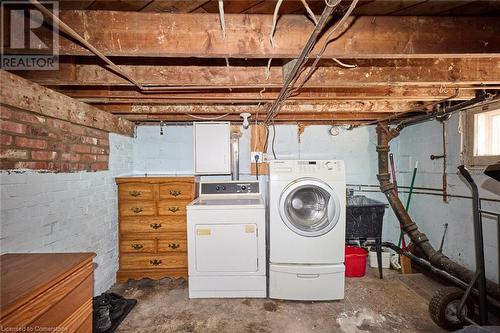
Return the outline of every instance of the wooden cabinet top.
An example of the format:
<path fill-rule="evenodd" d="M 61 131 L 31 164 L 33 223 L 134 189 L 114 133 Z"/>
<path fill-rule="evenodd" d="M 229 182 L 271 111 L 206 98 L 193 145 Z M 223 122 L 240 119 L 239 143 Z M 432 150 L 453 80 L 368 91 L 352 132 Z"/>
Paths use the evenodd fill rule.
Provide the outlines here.
<path fill-rule="evenodd" d="M 95 253 L 29 253 L 27 254 L 5 254 L 0 256 L 1 283 L 0 290 L 0 312 L 2 317 L 34 298 L 52 286 L 86 265 L 90 264 L 95 256 Z"/>
<path fill-rule="evenodd" d="M 182 175 L 166 175 L 144 176 L 132 176 L 126 176 L 114 178 L 117 184 L 130 183 L 149 183 L 153 184 L 165 182 L 173 182 L 177 181 L 188 182 L 194 182 L 194 176 Z"/>

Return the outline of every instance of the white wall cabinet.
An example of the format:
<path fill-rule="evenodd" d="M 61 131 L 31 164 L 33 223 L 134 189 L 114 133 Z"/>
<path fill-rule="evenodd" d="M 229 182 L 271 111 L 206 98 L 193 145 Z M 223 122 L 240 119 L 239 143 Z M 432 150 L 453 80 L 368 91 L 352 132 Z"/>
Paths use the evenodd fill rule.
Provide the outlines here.
<path fill-rule="evenodd" d="M 230 147 L 230 122 L 196 122 L 194 126 L 194 172 L 199 175 L 208 174 L 231 174 Z"/>

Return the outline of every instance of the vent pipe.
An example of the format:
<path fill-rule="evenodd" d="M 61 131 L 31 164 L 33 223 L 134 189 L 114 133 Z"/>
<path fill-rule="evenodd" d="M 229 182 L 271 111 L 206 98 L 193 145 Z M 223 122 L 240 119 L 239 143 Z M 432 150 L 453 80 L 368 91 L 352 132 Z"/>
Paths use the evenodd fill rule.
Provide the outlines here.
<path fill-rule="evenodd" d="M 231 172 L 232 180 L 239 180 L 239 139 L 241 135 L 242 134 L 238 131 L 231 131 Z"/>

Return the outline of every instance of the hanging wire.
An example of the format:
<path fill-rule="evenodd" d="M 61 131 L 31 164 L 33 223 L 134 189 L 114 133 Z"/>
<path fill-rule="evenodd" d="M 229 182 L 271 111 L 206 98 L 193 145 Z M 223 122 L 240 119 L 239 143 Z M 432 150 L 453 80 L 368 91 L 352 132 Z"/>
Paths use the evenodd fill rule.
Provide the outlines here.
<path fill-rule="evenodd" d="M 316 26 L 318 23 L 318 21 L 315 16 L 313 12 L 308 5 L 306 0 L 301 0 L 301 1 L 310 17 L 313 21 Z"/>
<path fill-rule="evenodd" d="M 342 62 L 338 59 L 336 58 L 332 58 L 332 60 L 341 66 L 347 68 L 355 68 L 358 66 L 355 64 L 347 64 Z"/>
<path fill-rule="evenodd" d="M 318 63 L 325 51 L 328 45 L 332 41 L 331 37 L 336 30 L 345 22 L 352 12 L 356 6 L 359 0 L 353 0 L 353 1 L 348 9 L 344 14 L 342 18 L 338 21 L 336 23 L 330 31 L 325 40 L 322 46 L 313 63 L 310 67 L 308 72 L 305 77 L 297 88 L 292 89 L 292 92 L 295 92 L 302 88 L 304 85 L 310 78 L 315 71 Z"/>
<path fill-rule="evenodd" d="M 277 98 L 274 103 L 269 106 L 268 110 L 268 114 L 266 118 L 266 123 L 274 117 L 279 111 L 287 99 L 293 94 L 303 87 L 303 86 L 315 71 L 318 63 L 325 51 L 328 44 L 332 41 L 330 38 L 337 29 L 344 24 L 347 19 L 351 14 L 356 6 L 359 0 L 353 0 L 351 4 L 340 20 L 337 21 L 327 36 L 323 45 L 306 75 L 304 79 L 298 86 L 294 88 L 296 82 L 300 76 L 302 68 L 307 60 L 310 53 L 315 44 L 316 43 L 307 44 L 303 51 L 304 57 L 300 59 L 299 70 L 296 71 L 295 76 L 287 80 L 282 91 Z M 336 0 L 333 4 L 329 2 L 325 2 L 329 8 L 332 8 L 340 3 L 340 1 Z M 324 18 L 325 10 L 319 20 L 324 24 L 325 16 Z M 297 64 L 293 66 L 296 68 Z M 316 28 L 318 30 L 318 24 Z"/>
<path fill-rule="evenodd" d="M 218 0 L 219 14 L 220 18 L 220 22 L 222 31 L 222 36 L 224 40 L 226 36 L 225 24 L 224 9 L 223 0 Z"/>
<path fill-rule="evenodd" d="M 271 46 L 274 47 L 274 39 L 273 41 L 275 31 L 276 29 L 277 20 L 279 9 L 283 1 L 284 0 L 278 0 L 274 10 L 273 17 L 272 25 L 270 35 L 269 37 L 270 39 Z"/>

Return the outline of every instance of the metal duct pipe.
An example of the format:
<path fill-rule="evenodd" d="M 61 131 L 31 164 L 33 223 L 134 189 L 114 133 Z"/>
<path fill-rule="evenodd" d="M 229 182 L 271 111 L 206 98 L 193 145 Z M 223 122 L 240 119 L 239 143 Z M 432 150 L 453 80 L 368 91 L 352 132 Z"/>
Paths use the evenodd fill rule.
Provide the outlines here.
<path fill-rule="evenodd" d="M 239 136 L 232 133 L 231 138 L 231 160 L 232 164 L 231 167 L 231 172 L 232 180 L 239 180 Z"/>
<path fill-rule="evenodd" d="M 420 232 L 415 222 L 413 221 L 404 207 L 395 190 L 394 186 L 390 180 L 389 167 L 389 154 L 390 148 L 389 144 L 391 140 L 399 135 L 400 128 L 390 128 L 387 123 L 379 123 L 377 126 L 377 141 L 378 163 L 378 172 L 377 177 L 379 181 L 381 190 L 386 196 L 396 216 L 402 225 L 405 233 L 410 237 L 412 241 L 425 255 L 433 266 L 443 270 L 463 281 L 470 282 L 474 276 L 474 272 L 456 263 L 441 253 L 435 250 L 424 233 Z M 487 290 L 490 296 L 500 301 L 500 285 L 487 280 Z"/>

